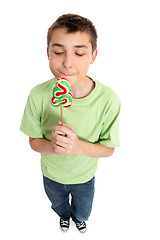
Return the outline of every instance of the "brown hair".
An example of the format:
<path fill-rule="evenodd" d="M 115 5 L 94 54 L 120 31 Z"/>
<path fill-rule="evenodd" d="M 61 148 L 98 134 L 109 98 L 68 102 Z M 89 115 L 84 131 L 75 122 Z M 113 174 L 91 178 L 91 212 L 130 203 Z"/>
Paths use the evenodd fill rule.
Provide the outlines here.
<path fill-rule="evenodd" d="M 67 29 L 67 33 L 71 33 L 79 31 L 84 32 L 88 32 L 90 35 L 90 39 L 92 46 L 92 51 L 94 51 L 97 47 L 97 33 L 95 28 L 93 24 L 90 20 L 79 15 L 73 14 L 67 14 L 60 16 L 50 27 L 48 30 L 47 38 L 47 42 L 48 48 L 50 43 L 53 31 L 56 29 L 61 28 L 65 28 Z"/>

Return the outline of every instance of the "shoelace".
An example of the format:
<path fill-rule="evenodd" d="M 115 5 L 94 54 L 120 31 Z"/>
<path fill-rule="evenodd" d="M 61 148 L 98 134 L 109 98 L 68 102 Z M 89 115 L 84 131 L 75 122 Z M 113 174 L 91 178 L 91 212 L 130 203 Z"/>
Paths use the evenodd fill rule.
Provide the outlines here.
<path fill-rule="evenodd" d="M 63 221 L 65 220 L 61 219 L 61 225 L 65 226 L 69 226 L 69 222 L 67 221 Z"/>
<path fill-rule="evenodd" d="M 78 223 L 75 225 L 79 226 L 77 227 L 81 229 L 86 227 L 85 222 L 80 222 L 82 223 Z"/>

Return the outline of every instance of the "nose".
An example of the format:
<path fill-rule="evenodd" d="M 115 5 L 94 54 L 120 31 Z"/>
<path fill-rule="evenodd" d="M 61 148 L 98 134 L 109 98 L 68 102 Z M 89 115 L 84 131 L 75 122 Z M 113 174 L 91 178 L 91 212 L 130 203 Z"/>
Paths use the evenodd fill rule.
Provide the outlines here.
<path fill-rule="evenodd" d="M 72 66 L 72 59 L 70 55 L 69 54 L 65 54 L 63 61 L 63 66 L 66 68 L 71 68 Z"/>

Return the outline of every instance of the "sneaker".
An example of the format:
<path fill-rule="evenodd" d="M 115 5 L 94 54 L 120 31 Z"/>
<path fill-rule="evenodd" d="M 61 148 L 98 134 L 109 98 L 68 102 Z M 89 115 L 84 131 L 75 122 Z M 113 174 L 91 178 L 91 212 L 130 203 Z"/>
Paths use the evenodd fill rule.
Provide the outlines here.
<path fill-rule="evenodd" d="M 85 233 L 87 229 L 86 230 L 86 225 L 85 221 L 84 221 L 80 223 L 76 223 L 75 222 L 76 226 L 81 233 Z"/>
<path fill-rule="evenodd" d="M 60 225 L 61 229 L 65 232 L 69 229 L 70 223 L 70 221 L 64 221 L 61 217 L 60 220 Z"/>

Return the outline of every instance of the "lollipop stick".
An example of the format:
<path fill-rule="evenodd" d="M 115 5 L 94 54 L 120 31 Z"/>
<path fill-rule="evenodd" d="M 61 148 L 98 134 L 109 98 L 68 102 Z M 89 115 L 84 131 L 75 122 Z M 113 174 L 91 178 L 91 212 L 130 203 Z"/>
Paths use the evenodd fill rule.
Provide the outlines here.
<path fill-rule="evenodd" d="M 63 113 L 62 106 L 60 107 L 61 109 L 61 125 L 63 125 Z"/>

